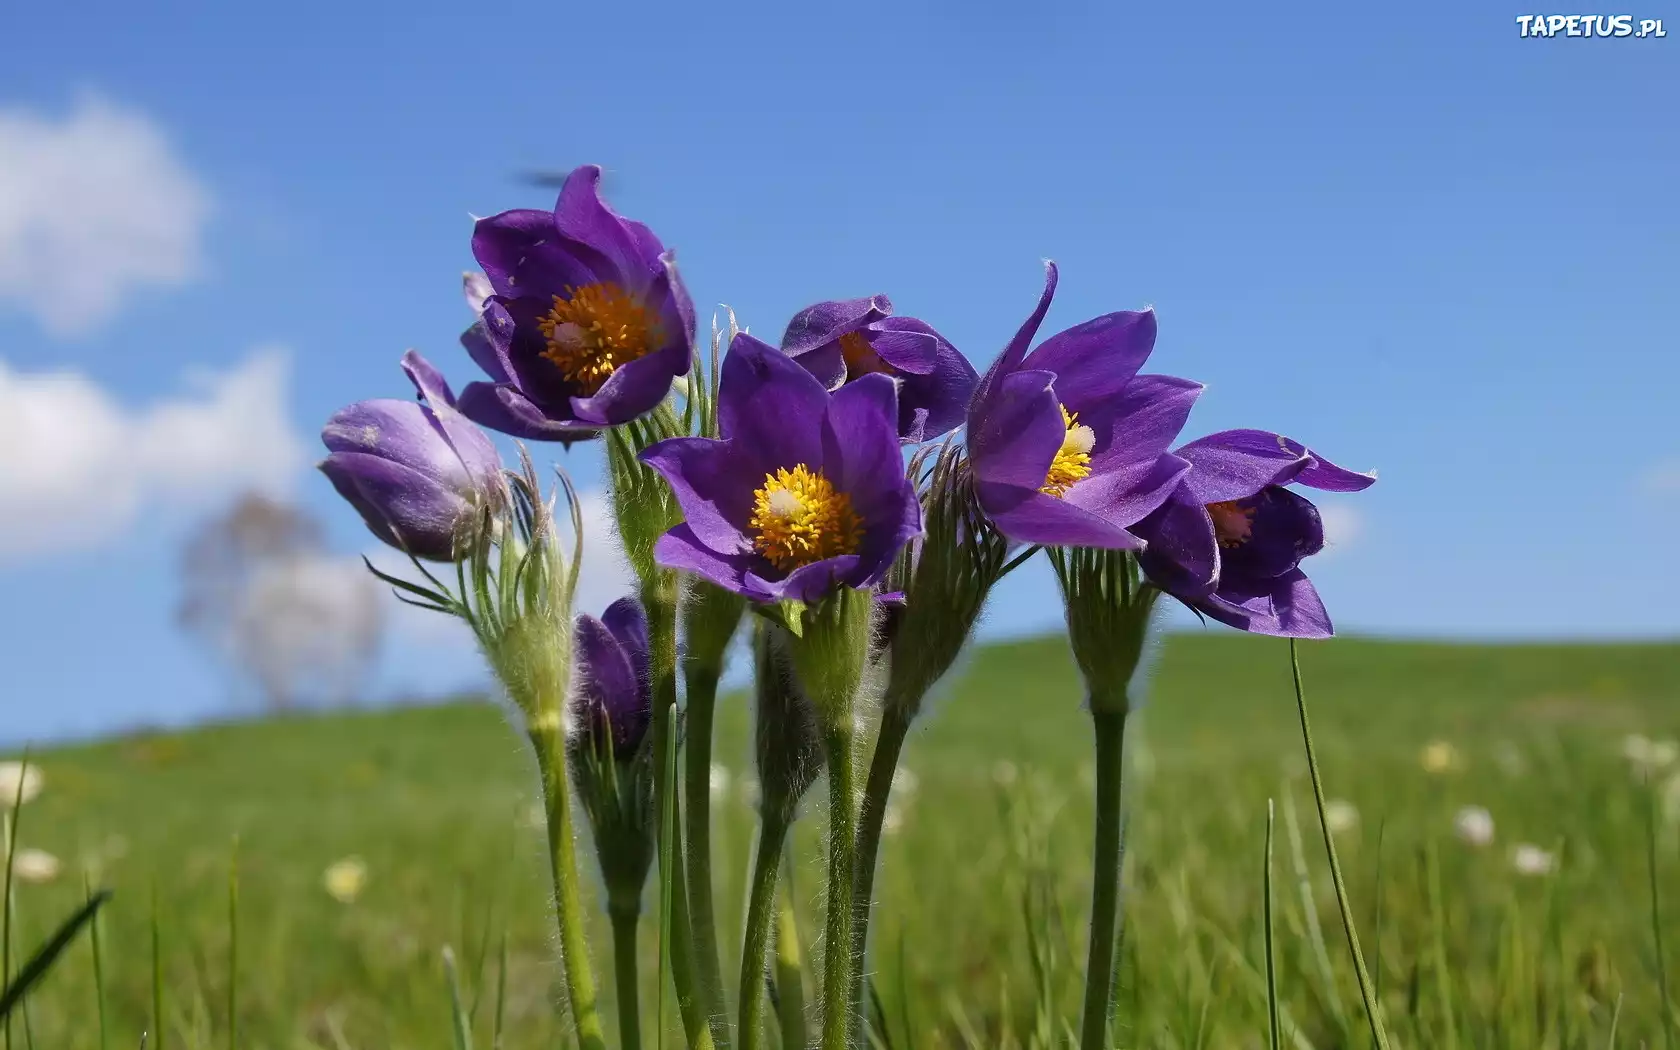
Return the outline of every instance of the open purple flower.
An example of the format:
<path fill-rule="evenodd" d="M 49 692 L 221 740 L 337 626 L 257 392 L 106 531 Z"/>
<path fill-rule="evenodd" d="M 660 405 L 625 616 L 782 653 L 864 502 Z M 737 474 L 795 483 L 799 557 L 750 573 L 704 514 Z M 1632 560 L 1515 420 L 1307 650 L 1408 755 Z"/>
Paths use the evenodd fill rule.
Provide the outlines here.
<path fill-rule="evenodd" d="M 478 221 L 473 236 L 473 251 L 494 294 L 481 301 L 481 317 L 462 342 L 493 382 L 468 384 L 461 396 L 461 410 L 480 424 L 517 437 L 568 442 L 589 436 L 594 429 L 626 423 L 659 405 L 676 377 L 690 370 L 696 321 L 693 308 L 669 254 L 646 225 L 619 217 L 599 197 L 600 168 L 586 164 L 568 175 L 553 212 L 520 208 Z"/>
<path fill-rule="evenodd" d="M 1190 465 L 1169 451 L 1202 388 L 1201 384 L 1168 376 L 1137 374 L 1153 348 L 1157 324 L 1152 311 L 1110 313 L 1056 334 L 1026 353 L 1048 309 L 1059 277 L 1056 265 L 1048 262 L 1045 288 L 1036 309 L 981 381 L 968 414 L 968 444 L 977 500 L 1001 532 L 1013 541 L 1051 546 L 1138 549 L 1143 543 L 1128 529 L 1163 504 Z"/>
<path fill-rule="evenodd" d="M 802 310 L 790 321 L 782 340 L 782 349 L 831 390 L 870 374 L 883 374 L 898 380 L 898 433 L 905 442 L 918 442 L 943 435 L 961 425 L 978 376 L 972 366 L 960 352 L 926 323 L 916 318 L 892 316 L 892 304 L 885 295 L 820 303 Z"/>
<path fill-rule="evenodd" d="M 454 396 L 441 374 L 412 349 L 405 354 L 401 364 L 423 400 L 375 399 L 356 403 L 337 412 L 323 428 L 322 439 L 330 453 L 318 466 L 342 496 L 359 512 L 370 529 L 381 541 L 423 559 L 455 562 L 470 550 L 485 507 L 500 499 L 504 490 L 499 456 L 488 435 L 457 411 Z"/>
<path fill-rule="evenodd" d="M 920 504 L 906 473 L 898 439 L 895 383 L 883 375 L 863 376 L 832 393 L 789 356 L 744 333 L 736 336 L 722 364 L 718 403 L 721 439 L 672 438 L 649 447 L 641 457 L 669 482 L 687 519 L 658 540 L 654 555 L 661 565 L 691 572 L 759 603 L 788 599 L 814 603 L 836 587 L 871 588 L 883 577 L 900 548 L 921 530 Z"/>
<path fill-rule="evenodd" d="M 576 649 L 574 711 L 583 739 L 599 754 L 605 755 L 610 741 L 612 754 L 622 762 L 634 758 L 651 724 L 651 669 L 647 620 L 641 603 L 632 595 L 611 603 L 599 619 L 586 614 L 577 617 L 574 633 Z"/>
<path fill-rule="evenodd" d="M 1284 486 L 1294 484 L 1335 492 L 1359 491 L 1373 484 L 1376 476 L 1343 469 L 1294 440 L 1261 430 L 1229 430 L 1198 439 L 1175 451 L 1193 467 L 1166 502 L 1133 530 L 1149 543 L 1138 562 L 1153 582 L 1194 609 L 1234 628 L 1261 634 L 1310 638 L 1331 636 L 1334 628 L 1316 591 L 1299 566 L 1303 559 L 1323 549 L 1322 521 L 1314 504 Z"/>

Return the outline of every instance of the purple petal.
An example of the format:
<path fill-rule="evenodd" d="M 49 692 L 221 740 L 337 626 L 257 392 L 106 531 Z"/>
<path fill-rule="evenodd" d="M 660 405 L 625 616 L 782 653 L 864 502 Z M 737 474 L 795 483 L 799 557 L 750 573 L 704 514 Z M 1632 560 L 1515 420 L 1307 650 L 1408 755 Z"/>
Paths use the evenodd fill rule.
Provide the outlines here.
<path fill-rule="evenodd" d="M 490 437 L 457 410 L 456 398 L 442 374 L 415 350 L 409 350 L 403 356 L 401 366 L 426 404 L 439 430 L 456 453 L 469 474 L 477 480 L 495 475 L 501 468 L 500 458 Z"/>
<path fill-rule="evenodd" d="M 751 551 L 751 545 L 743 530 L 752 515 L 753 493 L 761 479 L 761 472 L 742 460 L 741 451 L 732 440 L 697 438 L 671 438 L 654 444 L 641 453 L 640 458 L 667 480 L 685 515 L 686 528 L 694 540 L 723 555 Z"/>
<path fill-rule="evenodd" d="M 615 369 L 595 394 L 588 397 L 571 397 L 570 402 L 573 413 L 578 420 L 602 426 L 614 426 L 629 422 L 649 412 L 665 399 L 676 376 L 689 372 L 689 347 L 675 344 L 661 350 L 627 362 Z"/>
<path fill-rule="evenodd" d="M 680 524 L 659 537 L 655 543 L 653 552 L 656 563 L 663 567 L 691 573 L 730 591 L 752 598 L 758 598 L 757 593 L 751 593 L 746 583 L 747 570 L 755 555 L 747 553 L 723 554 L 701 542 L 687 524 Z"/>
<path fill-rule="evenodd" d="M 857 579 L 860 560 L 857 555 L 841 555 L 801 566 L 781 580 L 769 580 L 749 570 L 747 581 L 749 589 L 766 595 L 762 600 L 796 600 L 814 604 L 839 586 L 867 586 L 866 582 Z"/>
<path fill-rule="evenodd" d="M 374 399 L 349 405 L 333 415 L 322 430 L 322 439 L 329 452 L 373 455 L 402 464 L 433 480 L 453 479 L 458 482 L 465 480 L 465 472 L 459 457 L 440 435 L 423 406 L 415 402 L 390 399 Z"/>
<path fill-rule="evenodd" d="M 848 370 L 839 341 L 834 341 L 793 358 L 826 388 L 831 391 L 837 389 L 846 381 Z"/>
<path fill-rule="evenodd" d="M 491 340 L 483 322 L 476 322 L 460 336 L 460 342 L 474 363 L 486 372 L 494 382 L 503 383 L 511 382 L 512 376 L 503 353 Z M 496 309 L 506 311 L 498 304 L 490 304 Z"/>
<path fill-rule="evenodd" d="M 900 373 L 924 375 L 933 370 L 942 339 L 929 327 L 915 318 L 888 318 L 864 330 L 863 335 L 870 347 L 882 361 Z"/>
<path fill-rule="evenodd" d="M 1058 282 L 1059 272 L 1054 261 L 1045 260 L 1045 285 L 1035 308 L 1002 353 L 995 367 L 1000 368 L 1002 372 L 1011 372 L 1020 366 L 1049 308 Z"/>
<path fill-rule="evenodd" d="M 1250 515 L 1248 536 L 1224 550 L 1222 576 L 1234 584 L 1244 580 L 1271 581 L 1295 569 L 1303 559 L 1323 549 L 1322 522 L 1315 506 L 1305 498 L 1285 488 L 1270 485 L 1256 495 L 1236 502 L 1241 510 Z"/>
<path fill-rule="evenodd" d="M 794 360 L 744 332 L 735 336 L 721 366 L 718 406 L 719 428 L 724 437 L 735 440 L 742 450 L 776 466 L 792 467 L 797 464 L 820 465 L 822 420 L 830 397 L 822 384 Z"/>
<path fill-rule="evenodd" d="M 591 704 L 604 710 L 617 735 L 626 722 L 632 720 L 642 705 L 642 678 L 632 664 L 630 657 L 605 623 L 589 614 L 577 616 L 574 628 L 574 639 L 577 647 L 578 693 Z"/>
<path fill-rule="evenodd" d="M 1082 404 L 1095 405 L 1118 395 L 1138 372 L 1152 351 L 1156 335 L 1156 323 L 1153 311 L 1116 312 L 1088 321 L 1049 337 L 1022 362 L 1021 368 L 1046 370 L 1056 374 L 1058 390 Z"/>
<path fill-rule="evenodd" d="M 977 480 L 975 493 L 982 508 L 1001 533 L 1015 542 L 1057 546 L 1134 550 L 1142 547 L 1142 543 L 1127 531 L 1086 510 L 1061 499 L 1030 489 Z"/>
<path fill-rule="evenodd" d="M 601 621 L 630 658 L 631 666 L 643 680 L 648 676 L 650 664 L 650 648 L 647 619 L 642 603 L 634 596 L 627 596 L 616 600 L 603 611 Z"/>
<path fill-rule="evenodd" d="M 899 428 L 901 437 L 916 442 L 941 436 L 963 425 L 965 413 L 979 378 L 971 363 L 951 344 L 941 340 L 931 373 L 924 375 L 907 374 L 901 377 L 899 399 Z"/>
<path fill-rule="evenodd" d="M 553 226 L 565 237 L 594 249 L 610 262 L 626 292 L 639 293 L 664 269 L 658 254 L 644 255 L 645 239 L 639 231 L 634 231 L 601 199 L 599 192 L 600 168 L 595 165 L 582 165 L 569 174 L 562 187 L 552 218 Z"/>
<path fill-rule="evenodd" d="M 1149 544 L 1139 555 L 1139 565 L 1158 587 L 1181 598 L 1202 597 L 1212 592 L 1220 569 L 1219 550 L 1212 521 L 1204 506 L 1186 497 L 1182 487 L 1158 509 L 1130 530 Z"/>
<path fill-rule="evenodd" d="M 497 295 L 511 298 L 533 296 L 546 300 L 566 287 L 590 284 L 614 276 L 608 262 L 590 247 L 563 239 L 550 212 L 520 208 L 477 221 L 473 232 L 472 251 Z"/>
<path fill-rule="evenodd" d="M 1123 468 L 1092 475 L 1072 485 L 1065 494 L 1065 501 L 1088 511 L 1120 527 L 1129 527 L 1160 507 L 1179 486 L 1191 468 L 1187 462 L 1169 453 L 1162 453 L 1152 463 L 1128 464 Z"/>
<path fill-rule="evenodd" d="M 454 561 L 456 529 L 472 512 L 472 505 L 451 489 L 405 465 L 378 456 L 353 452 L 333 452 L 318 466 L 342 496 L 359 512 L 374 534 L 417 557 L 437 561 Z"/>
<path fill-rule="evenodd" d="M 1295 479 L 1313 461 L 1302 451 L 1295 451 L 1284 437 L 1268 432 L 1255 430 L 1230 430 L 1209 435 L 1191 442 L 1176 450 L 1178 455 L 1190 461 L 1194 468 L 1187 485 L 1197 501 L 1206 504 L 1242 499 L 1254 495 L 1269 485 L 1284 485 Z"/>
<path fill-rule="evenodd" d="M 1333 635 L 1333 626 L 1316 590 L 1304 574 L 1297 570 L 1275 582 L 1273 591 L 1269 594 L 1248 599 L 1239 604 L 1215 596 L 1195 602 L 1194 606 L 1218 621 L 1247 632 L 1275 636 L 1303 638 L 1326 638 Z"/>
<path fill-rule="evenodd" d="M 567 445 L 598 436 L 598 432 L 578 423 L 551 420 L 512 385 L 475 382 L 467 385 L 460 395 L 458 406 L 463 415 L 480 425 L 513 437 L 530 440 L 557 441 Z"/>
<path fill-rule="evenodd" d="M 851 498 L 854 508 L 866 521 L 888 495 L 900 486 L 906 474 L 897 432 L 897 389 L 891 378 L 874 373 L 847 384 L 830 397 L 822 428 L 822 466 L 831 484 Z"/>
<path fill-rule="evenodd" d="M 486 300 L 496 292 L 485 274 L 466 270 L 463 274 L 463 294 L 469 307 L 476 315 L 482 312 Z"/>
<path fill-rule="evenodd" d="M 1163 375 L 1140 375 L 1127 384 L 1119 395 L 1100 402 L 1091 402 L 1083 388 L 1069 387 L 1060 375 L 1055 387 L 1067 410 L 1078 414 L 1078 422 L 1091 428 L 1095 437 L 1091 465 L 1094 473 L 1125 463 L 1148 465 L 1173 446 L 1204 386 L 1191 381 Z"/>
<path fill-rule="evenodd" d="M 791 319 L 781 340 L 781 350 L 790 356 L 798 357 L 838 340 L 841 336 L 860 329 L 891 314 L 893 305 L 885 295 L 819 303 L 802 310 Z"/>
<path fill-rule="evenodd" d="M 1016 371 L 1005 376 L 985 395 L 985 402 L 978 401 L 970 415 L 968 438 L 970 457 L 976 476 L 982 481 L 1034 491 L 1042 487 L 1052 463 L 1066 436 L 1067 431 L 1049 373 L 1038 371 Z"/>

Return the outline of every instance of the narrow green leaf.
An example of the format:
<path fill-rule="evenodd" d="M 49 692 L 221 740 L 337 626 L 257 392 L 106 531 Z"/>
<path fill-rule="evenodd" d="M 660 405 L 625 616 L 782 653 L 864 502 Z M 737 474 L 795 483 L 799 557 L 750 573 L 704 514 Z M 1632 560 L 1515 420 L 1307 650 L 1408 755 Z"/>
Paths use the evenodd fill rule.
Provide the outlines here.
<path fill-rule="evenodd" d="M 91 920 L 112 894 L 102 889 L 66 920 L 32 957 L 20 967 L 15 978 L 0 993 L 0 1019 L 9 1019 L 11 1012 L 31 989 L 48 971 L 62 952 L 72 941 L 81 928 Z"/>

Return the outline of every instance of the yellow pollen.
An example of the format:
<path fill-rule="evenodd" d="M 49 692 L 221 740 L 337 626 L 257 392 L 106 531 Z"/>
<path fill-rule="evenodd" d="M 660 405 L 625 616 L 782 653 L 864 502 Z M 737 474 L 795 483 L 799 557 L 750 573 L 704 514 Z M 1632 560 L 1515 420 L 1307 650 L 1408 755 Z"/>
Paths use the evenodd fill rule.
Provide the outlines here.
<path fill-rule="evenodd" d="M 1064 405 L 1061 409 L 1066 431 L 1062 445 L 1056 453 L 1040 491 L 1060 499 L 1072 485 L 1091 474 L 1090 454 L 1095 442 L 1095 436 L 1091 428 L 1077 422 L 1077 413 L 1070 414 Z"/>
<path fill-rule="evenodd" d="M 896 369 L 882 359 L 870 345 L 865 336 L 858 332 L 852 332 L 841 336 L 839 340 L 842 356 L 846 366 L 848 380 L 872 373 L 891 375 L 898 374 Z"/>
<path fill-rule="evenodd" d="M 553 362 L 583 397 L 597 393 L 617 368 L 656 349 L 664 341 L 659 318 L 639 300 L 610 282 L 565 288 L 565 296 L 554 295 L 552 308 L 537 324 L 548 345 L 541 356 Z"/>
<path fill-rule="evenodd" d="M 1207 510 L 1212 520 L 1219 546 L 1226 549 L 1238 548 L 1250 538 L 1255 512 L 1254 508 L 1245 508 L 1237 501 L 1225 501 L 1207 505 Z"/>
<path fill-rule="evenodd" d="M 779 570 L 787 571 L 828 558 L 855 553 L 861 542 L 861 523 L 846 493 L 836 491 L 824 476 L 799 463 L 792 470 L 778 469 L 755 493 L 755 507 L 750 523 L 754 548 Z"/>

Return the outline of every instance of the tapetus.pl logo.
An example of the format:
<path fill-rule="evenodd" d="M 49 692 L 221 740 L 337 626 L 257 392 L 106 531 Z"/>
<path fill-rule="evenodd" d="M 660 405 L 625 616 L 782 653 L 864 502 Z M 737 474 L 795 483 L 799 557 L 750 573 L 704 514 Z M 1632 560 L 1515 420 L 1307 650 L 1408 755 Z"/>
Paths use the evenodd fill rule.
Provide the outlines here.
<path fill-rule="evenodd" d="M 1646 38 L 1662 38 L 1667 36 L 1662 19 L 1638 19 L 1628 14 L 1597 15 L 1561 14 L 1527 14 L 1515 16 L 1521 37 Z"/>

